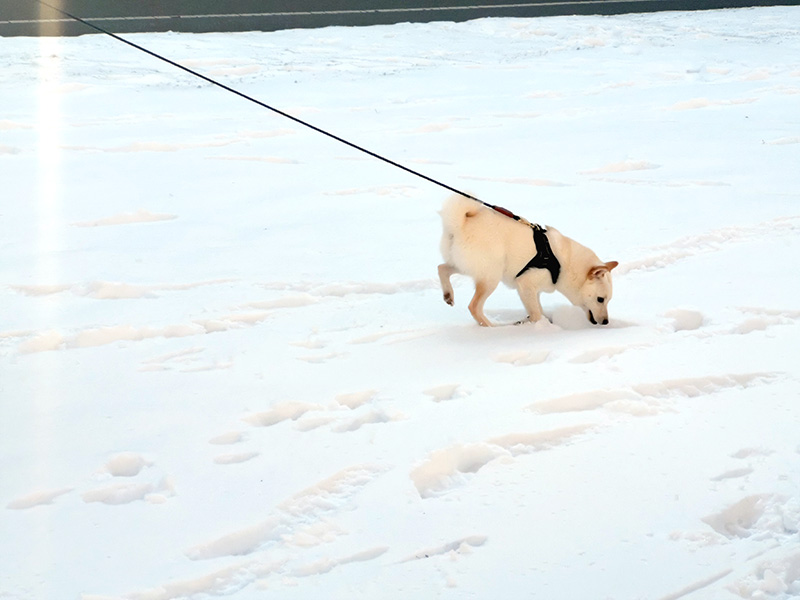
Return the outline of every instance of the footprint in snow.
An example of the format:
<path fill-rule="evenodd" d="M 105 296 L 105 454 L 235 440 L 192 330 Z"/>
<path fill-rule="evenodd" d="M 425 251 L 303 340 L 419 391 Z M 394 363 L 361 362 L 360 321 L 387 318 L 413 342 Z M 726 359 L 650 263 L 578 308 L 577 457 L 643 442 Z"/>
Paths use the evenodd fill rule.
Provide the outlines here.
<path fill-rule="evenodd" d="M 352 410 L 371 402 L 377 397 L 377 390 L 366 390 L 358 392 L 340 394 L 335 397 L 335 400 L 338 405 L 348 408 Z"/>
<path fill-rule="evenodd" d="M 308 527 L 324 526 L 332 516 L 346 508 L 351 499 L 387 469 L 375 465 L 363 464 L 349 467 L 336 473 L 297 493 L 280 503 L 267 519 L 195 546 L 185 551 L 186 556 L 192 560 L 205 560 L 231 556 L 242 556 L 249 555 L 267 545 L 285 547 L 288 540 L 293 540 L 298 532 L 308 532 Z"/>
<path fill-rule="evenodd" d="M 470 554 L 473 548 L 482 547 L 488 539 L 487 536 L 479 535 L 473 535 L 439 546 L 419 551 L 407 558 L 398 562 L 403 563 L 432 558 L 432 557 L 453 554 Z"/>
<path fill-rule="evenodd" d="M 241 443 L 244 439 L 244 435 L 239 431 L 232 431 L 213 437 L 207 443 L 214 445 L 231 445 Z"/>
<path fill-rule="evenodd" d="M 6 508 L 13 510 L 23 510 L 32 508 L 37 506 L 48 505 L 52 504 L 55 499 L 72 491 L 73 488 L 58 488 L 60 489 L 42 490 L 36 491 L 17 498 L 8 503 Z"/>
<path fill-rule="evenodd" d="M 357 430 L 366 425 L 386 423 L 399 420 L 403 417 L 399 415 L 391 415 L 382 410 L 371 410 L 366 413 L 332 428 L 332 432 L 341 433 L 352 432 Z"/>
<path fill-rule="evenodd" d="M 700 397 L 729 390 L 749 388 L 758 385 L 767 385 L 776 380 L 778 373 L 735 373 L 729 374 L 667 380 L 638 384 L 626 388 L 610 389 L 601 389 L 543 400 L 530 405 L 527 409 L 542 414 L 546 414 L 588 411 L 604 408 L 617 412 L 640 416 L 652 415 L 669 409 L 677 400 Z"/>
<path fill-rule="evenodd" d="M 260 455 L 260 452 L 244 452 L 242 453 L 231 453 L 219 455 L 214 458 L 214 463 L 221 465 L 239 464 L 240 463 L 246 462 Z"/>
<path fill-rule="evenodd" d="M 115 483 L 87 491 L 81 496 L 85 503 L 93 503 L 97 502 L 112 505 L 126 504 L 140 500 L 145 500 L 151 503 L 158 504 L 165 502 L 169 496 L 175 496 L 175 488 L 171 478 L 164 477 L 159 483 Z"/>
<path fill-rule="evenodd" d="M 296 577 L 305 577 L 313 575 L 318 575 L 327 573 L 338 567 L 356 562 L 364 562 L 376 559 L 388 551 L 388 547 L 378 547 L 337 559 L 324 558 L 315 562 L 295 568 L 291 574 Z"/>
<path fill-rule="evenodd" d="M 447 384 L 431 388 L 423 391 L 424 394 L 430 397 L 435 402 L 442 402 L 465 397 L 469 394 L 458 384 Z"/>
<path fill-rule="evenodd" d="M 154 464 L 137 453 L 129 452 L 125 452 L 117 455 L 110 459 L 103 468 L 103 471 L 114 477 L 133 477 L 137 475 L 146 467 L 150 467 Z"/>
<path fill-rule="evenodd" d="M 607 347 L 586 351 L 568 360 L 571 363 L 582 364 L 605 360 L 606 360 L 635 348 L 640 349 L 648 347 L 648 345 L 635 345 L 637 346 L 619 347 Z"/>
<path fill-rule="evenodd" d="M 254 427 L 267 427 L 272 426 L 287 420 L 297 421 L 301 417 L 309 412 L 323 409 L 322 405 L 296 401 L 284 401 L 276 404 L 268 410 L 252 414 L 242 419 Z"/>
<path fill-rule="evenodd" d="M 454 445 L 434 451 L 411 471 L 409 475 L 422 499 L 439 496 L 465 483 L 486 465 L 497 459 L 510 458 L 550 449 L 567 443 L 592 428 L 589 423 L 557 429 L 535 432 L 513 433 L 476 443 Z"/>
<path fill-rule="evenodd" d="M 676 308 L 664 313 L 665 317 L 672 319 L 672 326 L 675 331 L 689 331 L 696 330 L 702 327 L 705 321 L 704 315 L 699 310 L 684 308 Z"/>
<path fill-rule="evenodd" d="M 166 502 L 168 498 L 175 495 L 175 487 L 172 478 L 167 476 L 162 476 L 156 481 L 118 481 L 122 479 L 128 480 L 141 476 L 145 470 L 154 467 L 154 463 L 134 452 L 126 452 L 113 456 L 98 472 L 102 476 L 108 476 L 114 479 L 112 483 L 91 489 L 80 495 L 85 503 L 102 503 L 110 505 L 126 504 L 140 500 L 145 500 L 151 503 L 158 504 Z"/>
<path fill-rule="evenodd" d="M 500 363 L 506 363 L 515 366 L 528 366 L 540 364 L 546 362 L 550 355 L 550 351 L 546 350 L 540 350 L 536 351 L 519 351 L 502 353 L 494 356 L 493 361 Z"/>

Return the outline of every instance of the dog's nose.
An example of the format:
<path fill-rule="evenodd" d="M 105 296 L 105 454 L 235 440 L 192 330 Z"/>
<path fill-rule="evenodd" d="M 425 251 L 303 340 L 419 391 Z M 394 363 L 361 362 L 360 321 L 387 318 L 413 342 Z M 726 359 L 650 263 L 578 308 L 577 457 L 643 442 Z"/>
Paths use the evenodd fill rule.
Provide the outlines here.
<path fill-rule="evenodd" d="M 602 321 L 603 326 L 604 325 L 606 325 L 610 322 L 609 321 L 607 318 Z"/>

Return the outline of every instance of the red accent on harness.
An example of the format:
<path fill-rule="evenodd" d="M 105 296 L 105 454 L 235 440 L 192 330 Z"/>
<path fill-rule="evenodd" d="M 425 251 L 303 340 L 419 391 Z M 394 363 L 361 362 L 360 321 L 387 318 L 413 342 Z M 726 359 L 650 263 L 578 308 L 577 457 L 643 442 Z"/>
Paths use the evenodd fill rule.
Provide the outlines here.
<path fill-rule="evenodd" d="M 518 220 L 518 217 L 514 214 L 508 210 L 502 207 L 496 206 L 491 207 L 496 211 L 506 216 L 515 220 Z"/>

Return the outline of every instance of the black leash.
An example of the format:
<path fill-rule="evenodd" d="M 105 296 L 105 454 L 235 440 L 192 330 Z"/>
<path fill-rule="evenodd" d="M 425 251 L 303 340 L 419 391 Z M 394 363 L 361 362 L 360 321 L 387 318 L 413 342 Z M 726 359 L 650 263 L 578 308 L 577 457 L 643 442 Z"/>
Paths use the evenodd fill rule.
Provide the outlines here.
<path fill-rule="evenodd" d="M 242 92 L 215 80 L 109 31 L 102 27 L 41 0 L 35 0 L 40 4 L 66 17 L 81 23 L 94 30 L 110 37 L 209 83 L 303 126 L 326 136 L 354 149 L 402 170 L 443 188 L 479 203 L 491 209 L 528 226 L 534 230 L 539 227 L 518 216 L 504 208 L 490 204 L 476 197 L 365 148 L 272 106 Z"/>
<path fill-rule="evenodd" d="M 123 43 L 190 74 L 290 120 L 335 140 L 352 148 L 448 190 L 473 200 L 486 204 L 473 196 L 417 171 L 356 144 L 305 121 L 267 104 L 259 100 L 176 62 L 133 42 L 109 31 L 93 23 L 47 3 L 42 0 L 36 0 L 42 5 L 99 32 L 109 36 Z"/>

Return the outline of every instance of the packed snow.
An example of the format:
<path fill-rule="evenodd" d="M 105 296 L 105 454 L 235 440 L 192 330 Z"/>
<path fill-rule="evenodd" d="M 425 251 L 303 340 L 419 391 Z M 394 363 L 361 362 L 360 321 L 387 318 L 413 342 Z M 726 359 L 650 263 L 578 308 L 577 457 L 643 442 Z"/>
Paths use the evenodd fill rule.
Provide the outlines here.
<path fill-rule="evenodd" d="M 608 327 L 593 326 L 560 295 L 543 298 L 548 321 L 513 326 L 526 316 L 514 291 L 501 289 L 486 304 L 495 328 L 480 328 L 467 312 L 472 281 L 455 278 L 455 309 L 443 303 L 436 272 L 441 227 L 437 211 L 449 192 L 229 94 L 105 36 L 0 39 L 0 253 L 0 598 L 7 599 L 479 598 L 706 600 L 800 598 L 800 279 L 800 7 L 601 17 L 564 17 L 225 34 L 138 34 L 129 39 L 302 119 L 536 222 L 555 226 L 608 261 L 619 260 Z"/>

